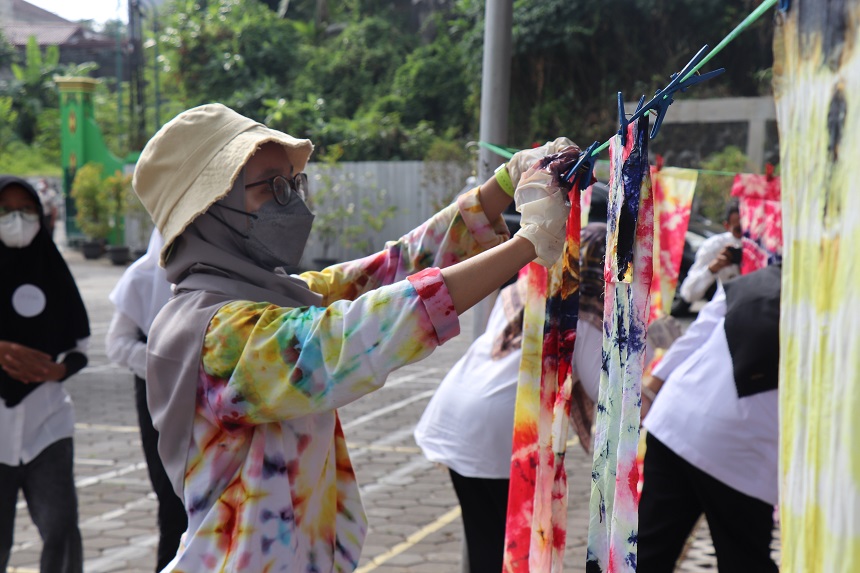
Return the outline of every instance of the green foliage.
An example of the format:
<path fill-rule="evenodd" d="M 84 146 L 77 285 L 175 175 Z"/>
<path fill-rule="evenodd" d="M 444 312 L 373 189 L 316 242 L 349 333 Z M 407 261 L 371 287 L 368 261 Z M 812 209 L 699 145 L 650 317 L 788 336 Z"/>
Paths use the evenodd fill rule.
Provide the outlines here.
<path fill-rule="evenodd" d="M 353 249 L 364 255 L 370 255 L 378 249 L 374 242 L 374 236 L 383 230 L 387 221 L 395 217 L 397 213 L 397 206 L 386 203 L 387 191 L 373 187 L 371 196 L 362 198 L 358 204 L 350 202 L 346 209 L 349 216 L 358 215 L 358 221 L 346 227 L 343 237 L 342 242 L 347 249 Z"/>
<path fill-rule="evenodd" d="M 374 16 L 346 24 L 345 28 L 333 39 L 318 46 L 308 47 L 306 69 L 313 72 L 297 75 L 294 88 L 297 93 L 316 93 L 328 102 L 330 112 L 333 116 L 353 118 L 366 102 L 371 102 L 379 96 L 385 86 L 390 86 L 396 69 L 415 46 L 416 40 L 392 22 L 379 17 Z"/>
<path fill-rule="evenodd" d="M 29 145 L 35 140 L 38 134 L 38 120 L 43 111 L 48 108 L 56 108 L 58 103 L 56 87 L 53 82 L 53 75 L 59 71 L 59 50 L 57 46 L 48 46 L 43 56 L 34 35 L 27 40 L 25 65 L 11 64 L 13 80 L 0 87 L 0 95 L 10 96 L 13 100 L 13 108 L 17 115 L 15 129 L 17 137 Z"/>
<path fill-rule="evenodd" d="M 401 100 L 400 108 L 404 122 L 411 125 L 417 124 L 426 119 L 443 126 L 457 126 L 463 133 L 470 122 L 462 95 L 468 93 L 469 85 L 466 79 L 466 72 L 459 46 L 455 45 L 447 36 L 441 35 L 435 42 L 418 48 L 408 55 L 404 64 L 397 69 L 394 79 L 394 91 Z"/>
<path fill-rule="evenodd" d="M 713 46 L 760 2 L 753 0 L 729 3 L 712 0 L 642 0 L 599 2 L 592 0 L 514 0 L 511 109 L 509 143 L 523 147 L 534 141 L 543 141 L 564 133 L 584 146 L 596 139 L 602 141 L 616 129 L 616 91 L 623 91 L 629 102 L 642 94 L 652 94 L 706 42 Z M 728 72 L 718 79 L 697 86 L 683 97 L 755 96 L 769 91 L 757 76 L 757 71 L 771 66 L 772 19 L 766 16 L 724 49 L 706 69 L 725 66 Z M 479 72 L 482 52 L 483 2 L 479 0 L 459 0 L 458 5 L 460 15 L 459 28 L 464 31 L 468 69 Z"/>
<path fill-rule="evenodd" d="M 371 182 L 365 181 L 364 188 L 370 187 L 371 192 L 370 196 L 360 197 L 360 186 L 352 173 L 345 173 L 338 167 L 344 151 L 341 147 L 335 145 L 330 147 L 328 153 L 322 156 L 321 161 L 325 168 L 316 175 L 308 202 L 315 215 L 313 230 L 315 238 L 320 241 L 322 249 L 322 258 L 329 258 L 330 250 L 338 242 L 346 251 L 357 251 L 363 255 L 375 252 L 374 235 L 382 231 L 386 223 L 396 215 L 398 207 L 387 203 L 387 191 L 376 188 Z"/>
<path fill-rule="evenodd" d="M 144 27 L 145 43 L 146 123 L 150 136 L 159 126 L 155 120 L 153 59 L 157 38 L 161 123 L 188 107 L 218 100 L 246 115 L 294 135 L 314 140 L 318 156 L 340 150 L 342 161 L 423 159 L 431 147 L 443 141 L 458 149 L 478 136 L 485 0 L 454 0 L 417 4 L 409 0 L 319 0 L 304 3 L 281 0 L 168 0 L 159 10 L 159 36 L 155 38 L 150 19 Z M 615 93 L 621 89 L 630 101 L 661 87 L 704 43 L 715 44 L 758 4 L 759 0 L 728 3 L 715 0 L 630 0 L 626 2 L 587 0 L 514 0 L 509 144 L 520 148 L 566 134 L 582 145 L 604 139 L 616 129 Z M 57 159 L 59 135 L 52 110 L 57 110 L 57 92 L 51 77 L 61 70 L 56 46 L 43 51 L 31 40 L 23 62 L 16 62 L 16 51 L 0 37 L 0 68 L 11 66 L 12 79 L 0 80 L 0 96 L 13 104 L 2 116 L 13 132 L 0 125 L 0 148 L 15 139 L 35 144 L 48 163 Z M 690 90 L 684 97 L 751 96 L 769 92 L 773 21 L 766 16 L 725 48 L 706 69 L 726 66 L 726 75 Z M 116 82 L 104 81 L 95 93 L 95 113 L 109 147 L 121 157 L 128 152 L 128 88 L 122 85 L 122 102 L 118 102 Z M 107 22 L 102 32 L 111 37 L 124 35 L 124 23 Z"/>
<path fill-rule="evenodd" d="M 20 176 L 43 176 L 60 177 L 62 173 L 59 163 L 46 156 L 42 149 L 38 145 L 28 146 L 16 139 L 0 146 L 0 173 L 10 173 Z M 0 113 L 2 113 L 2 102 L 0 102 Z M 4 131 L 0 127 L 0 132 Z"/>
<path fill-rule="evenodd" d="M 732 176 L 701 173 L 698 178 L 696 186 L 695 196 L 699 212 L 710 220 L 718 222 L 722 221 L 725 208 L 730 198 L 732 182 Z M 716 171 L 724 171 L 730 173 L 744 172 L 747 164 L 747 158 L 743 151 L 735 146 L 729 146 L 721 151 L 710 155 L 702 164 L 702 169 Z"/>
<path fill-rule="evenodd" d="M 13 107 L 13 101 L 11 97 L 5 96 L 0 96 L 0 117 L 4 118 L 4 121 L 0 122 L 0 152 L 5 151 L 8 146 L 12 143 L 15 138 L 14 126 L 17 120 L 17 113 Z"/>
<path fill-rule="evenodd" d="M 476 163 L 476 147 L 468 154 L 459 143 L 441 140 L 435 141 L 430 145 L 424 158 L 424 166 L 423 187 L 424 191 L 429 197 L 429 201 L 434 212 L 444 208 L 452 202 L 465 182 L 465 177 Z"/>
<path fill-rule="evenodd" d="M 308 203 L 315 216 L 313 228 L 314 237 L 319 240 L 322 248 L 322 258 L 327 259 L 330 251 L 344 231 L 349 214 L 347 210 L 345 197 L 347 190 L 351 190 L 351 183 L 343 175 L 336 175 L 332 172 L 342 155 L 342 149 L 335 146 L 330 149 L 328 153 L 321 156 L 321 161 L 328 169 L 317 175 L 312 187 L 313 191 L 309 196 Z"/>
<path fill-rule="evenodd" d="M 2 30 L 0 30 L 0 69 L 4 69 L 11 66 L 11 64 L 15 63 L 17 59 L 17 54 L 15 48 L 7 40 L 3 34 Z"/>
<path fill-rule="evenodd" d="M 111 229 L 111 199 L 102 177 L 103 165 L 94 163 L 88 163 L 77 170 L 71 189 L 71 196 L 74 200 L 77 211 L 75 218 L 76 224 L 81 231 L 92 240 L 106 239 Z"/>
<path fill-rule="evenodd" d="M 205 3 L 198 3 L 193 0 L 175 0 L 162 36 L 162 50 L 168 71 L 165 88 L 178 90 L 176 94 L 188 107 L 213 101 L 220 101 L 246 115 L 262 118 L 263 99 L 276 99 L 281 96 L 283 86 L 288 84 L 300 69 L 296 65 L 301 35 L 289 21 L 280 19 L 264 5 L 255 0 L 215 0 Z"/>
<path fill-rule="evenodd" d="M 75 220 L 77 225 L 85 235 L 94 240 L 106 239 L 112 230 L 119 227 L 130 204 L 134 205 L 133 193 L 131 183 L 132 177 L 118 172 L 103 178 L 103 164 L 88 163 L 78 169 L 72 185 L 71 195 L 75 202 L 77 211 Z"/>

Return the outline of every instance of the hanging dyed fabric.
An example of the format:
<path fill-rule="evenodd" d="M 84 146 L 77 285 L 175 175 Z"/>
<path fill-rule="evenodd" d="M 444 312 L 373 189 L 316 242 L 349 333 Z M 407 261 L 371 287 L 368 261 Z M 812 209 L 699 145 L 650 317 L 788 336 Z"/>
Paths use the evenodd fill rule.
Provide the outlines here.
<path fill-rule="evenodd" d="M 860 197 L 857 168 L 860 151 L 860 26 L 860 5 L 856 2 L 833 3 L 792 1 L 788 13 L 778 13 L 774 41 L 774 89 L 779 127 L 784 247 L 780 327 L 780 366 L 779 373 L 781 570 L 786 573 L 846 571 L 860 571 L 860 450 L 858 446 L 857 416 L 860 411 L 860 297 L 857 286 L 860 282 Z"/>
<path fill-rule="evenodd" d="M 640 394 L 653 267 L 653 202 L 647 152 L 648 122 L 647 116 L 629 126 L 624 146 L 619 135 L 613 138 L 610 145 L 610 184 L 605 277 L 603 364 L 596 422 L 586 572 L 619 572 L 636 570 L 638 522 L 637 499 L 638 471 L 636 453 L 639 436 Z"/>
<path fill-rule="evenodd" d="M 780 178 L 771 175 L 747 174 L 737 174 L 734 179 L 731 195 L 739 199 L 740 220 L 744 235 L 741 274 L 747 274 L 781 260 L 782 242 L 782 215 Z"/>
<path fill-rule="evenodd" d="M 524 309 L 522 355 L 516 398 L 510 483 L 506 530 L 504 572 L 556 573 L 562 571 L 567 519 L 567 480 L 564 465 L 572 384 L 571 369 L 578 313 L 580 223 L 580 188 L 575 184 L 568 192 L 571 208 L 567 226 L 567 239 L 562 257 L 550 270 L 532 262 L 527 268 L 528 285 Z"/>
<path fill-rule="evenodd" d="M 654 199 L 654 220 L 658 223 L 654 227 L 654 274 L 651 286 L 650 315 L 649 324 L 658 318 L 669 315 L 677 287 L 693 196 L 699 174 L 696 170 L 668 167 L 651 167 L 652 191 Z"/>

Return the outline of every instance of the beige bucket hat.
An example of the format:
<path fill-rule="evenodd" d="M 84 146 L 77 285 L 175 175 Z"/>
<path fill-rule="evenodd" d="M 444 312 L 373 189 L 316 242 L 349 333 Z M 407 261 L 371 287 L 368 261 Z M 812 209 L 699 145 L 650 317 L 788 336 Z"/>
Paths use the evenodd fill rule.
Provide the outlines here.
<path fill-rule="evenodd" d="M 194 219 L 205 212 L 211 205 L 229 192 L 242 168 L 261 145 L 268 142 L 277 142 L 285 148 L 295 173 L 303 171 L 313 150 L 311 140 L 295 138 L 285 133 L 271 129 L 220 104 L 207 104 L 183 112 L 166 124 L 151 138 L 142 151 L 133 175 L 133 188 L 164 238 L 159 264 L 164 265 L 172 243 Z"/>

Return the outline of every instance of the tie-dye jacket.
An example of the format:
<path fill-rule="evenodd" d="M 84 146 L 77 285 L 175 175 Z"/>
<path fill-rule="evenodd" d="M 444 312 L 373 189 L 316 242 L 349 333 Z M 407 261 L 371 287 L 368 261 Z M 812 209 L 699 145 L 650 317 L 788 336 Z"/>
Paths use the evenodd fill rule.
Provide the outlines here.
<path fill-rule="evenodd" d="M 323 307 L 284 308 L 262 302 L 236 301 L 224 305 L 211 320 L 204 339 L 194 424 L 185 480 L 185 503 L 190 523 L 178 555 L 167 571 L 294 572 L 347 572 L 356 569 L 366 531 L 366 519 L 336 409 L 382 386 L 389 372 L 421 359 L 459 332 L 458 318 L 438 267 L 445 267 L 506 240 L 509 232 L 501 218 L 490 225 L 480 206 L 475 189 L 376 255 L 301 275 L 313 291 L 323 294 Z"/>

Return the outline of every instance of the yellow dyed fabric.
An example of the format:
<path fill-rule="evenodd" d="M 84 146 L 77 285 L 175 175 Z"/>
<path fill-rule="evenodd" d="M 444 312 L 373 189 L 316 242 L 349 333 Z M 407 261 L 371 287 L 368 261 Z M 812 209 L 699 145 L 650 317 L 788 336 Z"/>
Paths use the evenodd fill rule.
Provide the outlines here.
<path fill-rule="evenodd" d="M 860 153 L 860 65 L 859 2 L 793 2 L 787 14 L 779 14 L 775 38 L 774 84 L 780 133 L 784 248 L 784 262 L 780 337 L 780 454 L 782 546 L 782 572 L 844 572 L 860 570 L 860 436 L 857 421 L 860 410 L 860 284 L 860 193 L 857 164 Z"/>

